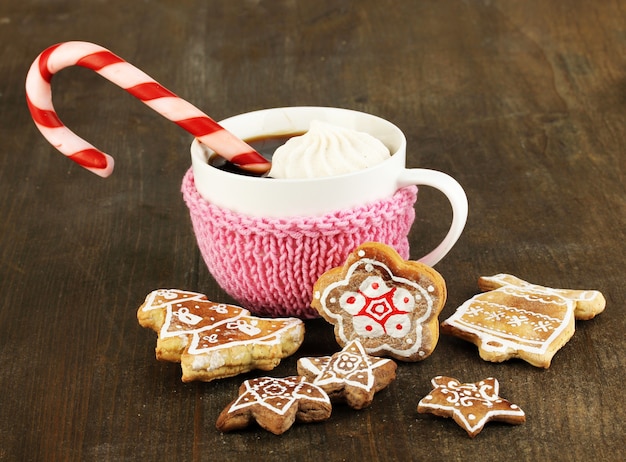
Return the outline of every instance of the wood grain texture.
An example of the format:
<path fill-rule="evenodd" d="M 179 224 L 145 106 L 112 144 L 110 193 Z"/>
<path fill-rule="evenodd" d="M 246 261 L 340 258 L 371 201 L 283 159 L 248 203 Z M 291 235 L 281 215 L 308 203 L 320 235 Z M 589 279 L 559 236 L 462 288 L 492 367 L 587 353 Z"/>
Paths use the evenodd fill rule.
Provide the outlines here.
<path fill-rule="evenodd" d="M 620 0 L 396 1 L 189 0 L 72 2 L 68 0 L 4 0 L 0 6 L 0 439 L 0 460 L 240 460 L 254 454 L 261 460 L 508 460 L 624 460 L 623 403 L 626 287 L 623 282 L 626 241 L 626 3 Z M 441 319 L 478 291 L 477 277 L 503 272 L 546 286 L 602 290 L 608 309 L 592 321 L 577 322 L 575 335 L 544 371 L 517 360 L 498 365 L 482 361 L 471 344 L 443 335 L 433 355 L 420 364 L 400 364 L 396 379 L 364 412 L 337 405 L 329 422 L 295 426 L 279 438 L 257 428 L 225 435 L 214 429 L 217 415 L 235 396 L 243 376 L 210 383 L 181 383 L 179 366 L 154 360 L 155 335 L 139 326 L 134 314 L 148 292 L 163 286 L 205 292 L 210 299 L 231 302 L 210 276 L 200 257 L 179 188 L 189 163 L 190 136 L 92 72 L 72 67 L 54 78 L 55 105 L 65 124 L 116 158 L 116 171 L 105 181 L 64 159 L 39 135 L 29 117 L 23 88 L 27 68 L 40 51 L 54 43 L 75 39 L 93 41 L 117 53 L 217 119 L 254 109 L 291 105 L 331 105 L 370 112 L 393 121 L 405 131 L 409 145 L 408 165 L 443 170 L 456 178 L 468 192 L 470 214 L 466 230 L 454 249 L 436 268 L 447 280 L 449 295 Z M 473 442 L 450 420 L 418 415 L 415 408 L 436 375 L 448 375 L 470 383 L 493 375 L 500 381 L 500 394 L 525 409 L 528 422 L 517 427 L 491 422 Z M 411 241 L 413 259 L 425 254 L 444 236 L 450 213 L 442 195 L 421 187 Z M 338 350 L 330 324 L 317 320 L 308 322 L 304 346 L 274 371 L 275 376 L 294 375 L 297 357 L 330 354 Z"/>

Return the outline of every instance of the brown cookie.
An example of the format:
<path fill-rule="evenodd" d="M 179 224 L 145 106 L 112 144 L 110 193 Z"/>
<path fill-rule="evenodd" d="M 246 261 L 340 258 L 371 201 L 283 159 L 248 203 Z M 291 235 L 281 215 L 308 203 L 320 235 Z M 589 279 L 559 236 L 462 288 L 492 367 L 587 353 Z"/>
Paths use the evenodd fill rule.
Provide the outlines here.
<path fill-rule="evenodd" d="M 153 329 L 158 335 L 156 350 L 156 359 L 181 363 L 183 382 L 196 380 L 207 381 L 232 376 L 255 369 L 270 370 L 276 367 L 282 359 L 294 353 L 304 340 L 304 325 L 301 320 L 294 318 L 269 319 L 252 316 L 249 311 L 235 306 L 211 302 L 202 294 L 174 289 L 158 289 L 149 294 L 137 313 L 139 323 L 144 327 Z"/>
<path fill-rule="evenodd" d="M 395 379 L 397 366 L 394 361 L 368 355 L 359 340 L 353 340 L 340 351 L 331 356 L 315 357 L 307 357 L 299 359 L 297 365 L 298 374 L 304 376 L 312 383 L 322 388 L 329 396 L 332 402 L 344 402 L 354 409 L 363 409 L 372 403 L 375 393 L 383 389 Z"/>
<path fill-rule="evenodd" d="M 333 268 L 322 275 L 315 284 L 312 305 L 327 321 L 334 325 L 335 336 L 341 347 L 358 338 L 367 353 L 378 356 L 390 356 L 401 361 L 419 361 L 429 356 L 435 348 L 439 337 L 438 316 L 445 302 L 447 294 L 445 282 L 441 275 L 431 268 L 418 262 L 403 260 L 393 248 L 379 243 L 365 243 L 351 253 L 342 267 Z"/>
<path fill-rule="evenodd" d="M 606 305 L 606 301 L 602 293 L 596 290 L 554 289 L 529 283 L 512 275 L 506 274 L 500 274 L 488 277 L 480 277 L 478 281 L 479 288 L 484 292 L 493 290 L 507 286 L 519 287 L 537 292 L 552 293 L 559 295 L 574 302 L 574 315 L 576 320 L 590 320 L 603 311 Z"/>
<path fill-rule="evenodd" d="M 239 396 L 222 411 L 217 420 L 216 425 L 219 430 L 225 432 L 243 429 L 255 421 L 263 428 L 275 434 L 281 434 L 288 430 L 296 420 L 304 423 L 324 421 L 330 417 L 332 409 L 330 400 L 327 394 L 319 387 L 306 381 L 305 377 L 299 376 L 282 378 L 263 377 L 245 381 L 239 389 Z"/>
<path fill-rule="evenodd" d="M 493 378 L 489 378 L 476 383 L 461 383 L 456 379 L 439 375 L 431 380 L 434 389 L 419 402 L 417 409 L 418 413 L 428 413 L 443 417 L 452 417 L 457 424 L 464 428 L 470 437 L 475 437 L 483 428 L 488 421 L 500 421 L 512 424 L 520 424 L 525 422 L 525 413 L 516 405 L 499 396 L 499 382 Z"/>
<path fill-rule="evenodd" d="M 441 324 L 442 332 L 467 340 L 478 346 L 480 357 L 487 361 L 500 362 L 513 358 L 520 358 L 537 367 L 548 368 L 554 355 L 573 336 L 575 328 L 575 319 L 590 319 L 604 310 L 605 300 L 600 292 L 556 289 L 531 284 L 510 275 L 502 274 L 490 277 L 480 277 L 478 286 L 487 292 L 476 295 L 459 307 L 454 314 Z"/>

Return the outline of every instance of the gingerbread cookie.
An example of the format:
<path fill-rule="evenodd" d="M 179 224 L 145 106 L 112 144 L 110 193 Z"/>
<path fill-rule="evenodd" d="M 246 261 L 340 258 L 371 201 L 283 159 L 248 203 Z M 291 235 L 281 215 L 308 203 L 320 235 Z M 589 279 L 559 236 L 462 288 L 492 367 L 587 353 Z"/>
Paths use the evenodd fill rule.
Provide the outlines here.
<path fill-rule="evenodd" d="M 217 420 L 216 425 L 218 429 L 225 432 L 241 429 L 246 427 L 255 421 L 263 428 L 275 434 L 281 434 L 288 430 L 296 420 L 304 423 L 324 421 L 330 417 L 332 408 L 328 395 L 319 387 L 306 381 L 305 377 L 299 376 L 282 378 L 263 377 L 245 381 L 239 389 L 239 396 L 222 411 Z"/>
<path fill-rule="evenodd" d="M 298 374 L 304 376 L 312 383 L 321 387 L 329 396 L 332 402 L 345 402 L 354 409 L 363 409 L 372 403 L 375 393 L 383 389 L 395 379 L 397 366 L 395 362 L 389 359 L 380 358 L 368 355 L 359 340 L 353 340 L 345 346 L 343 350 L 331 356 L 315 357 L 307 357 L 299 359 L 297 365 Z"/>
<path fill-rule="evenodd" d="M 393 248 L 380 243 L 365 243 L 351 253 L 342 267 L 334 268 L 324 273 L 314 285 L 312 306 L 328 321 L 334 325 L 335 337 L 342 347 L 355 339 L 359 339 L 367 353 L 378 356 L 387 355 L 402 361 L 421 361 L 431 354 L 437 343 L 439 335 L 437 318 L 445 302 L 447 294 L 445 282 L 441 275 L 431 268 L 418 262 L 403 260 Z"/>
<path fill-rule="evenodd" d="M 512 424 L 520 424 L 525 422 L 525 414 L 517 405 L 513 404 L 499 396 L 499 382 L 493 378 L 489 378 L 476 383 L 461 383 L 456 379 L 448 377 L 438 376 L 431 380 L 434 389 L 419 402 L 417 409 L 418 413 L 429 413 L 443 417 L 452 417 L 457 424 L 464 428 L 470 437 L 475 437 L 483 428 L 488 421 L 500 421 Z"/>
<path fill-rule="evenodd" d="M 558 289 L 554 289 L 532 284 L 510 275 L 502 274 L 490 277 L 480 277 L 478 286 L 487 292 L 476 295 L 459 307 L 453 315 L 441 324 L 442 332 L 467 340 L 478 346 L 481 358 L 494 362 L 501 362 L 513 358 L 520 358 L 537 367 L 548 368 L 554 355 L 573 336 L 575 328 L 575 319 L 590 319 L 604 310 L 605 300 L 600 292 Z"/>
<path fill-rule="evenodd" d="M 574 315 L 576 320 L 590 320 L 605 309 L 606 301 L 602 293 L 596 290 L 554 289 L 529 283 L 512 275 L 506 274 L 498 274 L 498 275 L 487 277 L 480 277 L 478 281 L 479 288 L 484 292 L 493 290 L 507 286 L 518 287 L 535 291 L 535 292 L 552 293 L 559 295 L 574 302 Z"/>
<path fill-rule="evenodd" d="M 156 350 L 156 359 L 181 363 L 183 382 L 196 380 L 207 381 L 232 376 L 255 369 L 270 370 L 276 367 L 282 359 L 294 353 L 304 340 L 304 325 L 301 320 L 294 318 L 269 319 L 252 316 L 249 311 L 239 307 L 209 301 L 204 294 L 173 289 L 159 289 L 149 294 L 137 313 L 139 323 L 144 327 L 153 329 L 158 335 Z"/>

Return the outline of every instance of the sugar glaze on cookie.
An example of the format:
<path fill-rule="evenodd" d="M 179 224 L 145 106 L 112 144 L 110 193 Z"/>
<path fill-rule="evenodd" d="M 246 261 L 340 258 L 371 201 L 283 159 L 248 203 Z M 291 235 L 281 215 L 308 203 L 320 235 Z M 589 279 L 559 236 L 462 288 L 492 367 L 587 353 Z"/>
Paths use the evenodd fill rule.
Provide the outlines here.
<path fill-rule="evenodd" d="M 421 327 L 420 322 L 429 317 L 432 312 L 433 300 L 429 293 L 433 290 L 432 285 L 425 289 L 414 282 L 407 279 L 394 276 L 389 267 L 381 262 L 372 259 L 364 258 L 365 253 L 361 251 L 359 255 L 362 259 L 350 266 L 346 279 L 330 285 L 326 290 L 324 294 L 331 293 L 335 288 L 344 286 L 356 271 L 364 271 L 374 274 L 362 282 L 357 291 L 345 291 L 338 300 L 334 297 L 328 297 L 328 303 L 333 304 L 338 303 L 340 308 L 353 316 L 352 322 L 355 332 L 361 337 L 371 338 L 380 337 L 385 335 L 396 338 L 407 337 L 405 341 L 418 347 L 421 343 Z M 410 314 L 415 310 L 416 300 L 424 300 L 426 308 L 419 317 L 415 319 L 415 332 L 411 334 L 412 322 Z M 381 271 L 386 273 L 393 282 L 400 285 L 395 287 L 388 285 L 383 277 L 376 275 Z M 326 299 L 325 295 L 320 295 L 321 301 Z M 401 285 L 409 286 L 410 290 Z"/>
<path fill-rule="evenodd" d="M 304 377 L 296 376 L 291 377 L 277 378 L 265 377 L 244 382 L 245 392 L 241 394 L 229 408 L 229 412 L 233 412 L 251 406 L 260 406 L 278 415 L 283 415 L 299 400 L 315 401 L 330 405 L 330 401 L 327 395 L 317 387 L 305 381 Z"/>
<path fill-rule="evenodd" d="M 226 407 L 219 415 L 216 424 L 217 429 L 225 432 L 243 429 L 256 421 L 262 428 L 278 435 L 288 430 L 295 421 L 307 423 L 327 420 L 331 415 L 332 407 L 329 397 L 320 387 L 306 381 L 304 376 L 292 376 L 283 378 L 261 377 L 245 381 L 239 388 L 239 396 Z"/>
<path fill-rule="evenodd" d="M 438 328 L 436 318 L 444 305 L 446 296 L 445 283 L 440 275 L 431 268 L 417 262 L 405 261 L 390 247 L 377 243 L 366 243 L 351 253 L 343 267 L 330 270 L 322 275 L 315 285 L 312 305 L 330 322 L 335 325 L 335 332 L 338 342 L 343 346 L 354 339 L 359 339 L 369 354 L 383 355 L 388 354 L 397 359 L 413 361 L 423 359 L 431 353 L 438 340 Z"/>
<path fill-rule="evenodd" d="M 375 394 L 395 380 L 397 364 L 392 360 L 368 355 L 358 339 L 350 342 L 340 351 L 330 356 L 300 358 L 297 363 L 298 374 L 304 376 L 312 383 L 321 387 L 329 396 L 333 402 L 344 402 L 354 409 L 362 409 L 369 406 L 372 402 Z"/>
<path fill-rule="evenodd" d="M 470 437 L 475 437 L 483 428 L 486 423 L 493 420 L 501 421 L 513 424 L 520 424 L 525 422 L 525 413 L 520 407 L 499 396 L 499 382 L 494 378 L 488 378 L 475 383 L 463 383 L 451 377 L 437 376 L 431 380 L 434 389 L 418 403 L 418 413 L 429 413 L 444 417 L 452 417 L 457 424 L 464 428 Z"/>
<path fill-rule="evenodd" d="M 158 333 L 156 353 L 158 359 L 180 362 L 183 372 L 183 381 L 198 380 L 206 381 L 234 375 L 254 369 L 270 370 L 276 366 L 282 358 L 294 353 L 303 341 L 305 324 L 297 318 L 262 318 L 254 316 L 247 310 L 236 306 L 212 302 L 202 294 L 174 289 L 159 289 L 150 293 L 136 315 L 141 325 L 152 329 Z"/>
<path fill-rule="evenodd" d="M 500 362 L 513 358 L 520 358 L 537 367 L 548 368 L 554 355 L 574 335 L 576 319 L 589 320 L 605 309 L 605 300 L 600 292 L 591 290 L 556 289 L 529 283 L 511 275 L 500 274 L 495 276 L 479 278 L 478 285 L 485 292 L 474 296 L 465 302 L 447 319 L 441 325 L 442 331 L 469 341 L 478 346 L 481 358 L 488 361 Z"/>
<path fill-rule="evenodd" d="M 481 347 L 485 351 L 506 356 L 510 350 L 522 351 L 535 355 L 545 355 L 558 338 L 572 330 L 574 321 L 573 305 L 571 301 L 558 297 L 551 297 L 547 294 L 539 294 L 516 288 L 500 288 L 496 294 L 481 294 L 464 303 L 451 317 L 445 320 L 445 325 L 454 327 L 481 337 Z M 501 295 L 507 298 L 500 299 Z"/>

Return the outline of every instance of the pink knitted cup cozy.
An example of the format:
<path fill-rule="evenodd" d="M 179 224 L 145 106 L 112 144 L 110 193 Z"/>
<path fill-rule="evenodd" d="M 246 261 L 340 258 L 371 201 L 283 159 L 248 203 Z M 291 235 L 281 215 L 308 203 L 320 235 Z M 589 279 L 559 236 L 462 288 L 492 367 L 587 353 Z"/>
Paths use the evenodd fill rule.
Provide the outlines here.
<path fill-rule="evenodd" d="M 195 187 L 193 174 L 191 168 L 183 178 L 182 193 L 189 210 L 193 227 L 202 256 L 210 272 L 221 287 L 243 306 L 258 315 L 282 316 L 296 316 L 304 319 L 318 317 L 317 311 L 310 307 L 313 285 L 321 274 L 332 267 L 341 266 L 349 253 L 362 243 L 370 241 L 382 242 L 395 248 L 404 259 L 409 257 L 408 233 L 415 217 L 414 204 L 417 197 L 417 187 L 411 186 L 398 190 L 393 197 L 362 206 L 318 216 L 278 218 L 262 218 L 236 213 L 209 203 L 199 195 Z"/>

